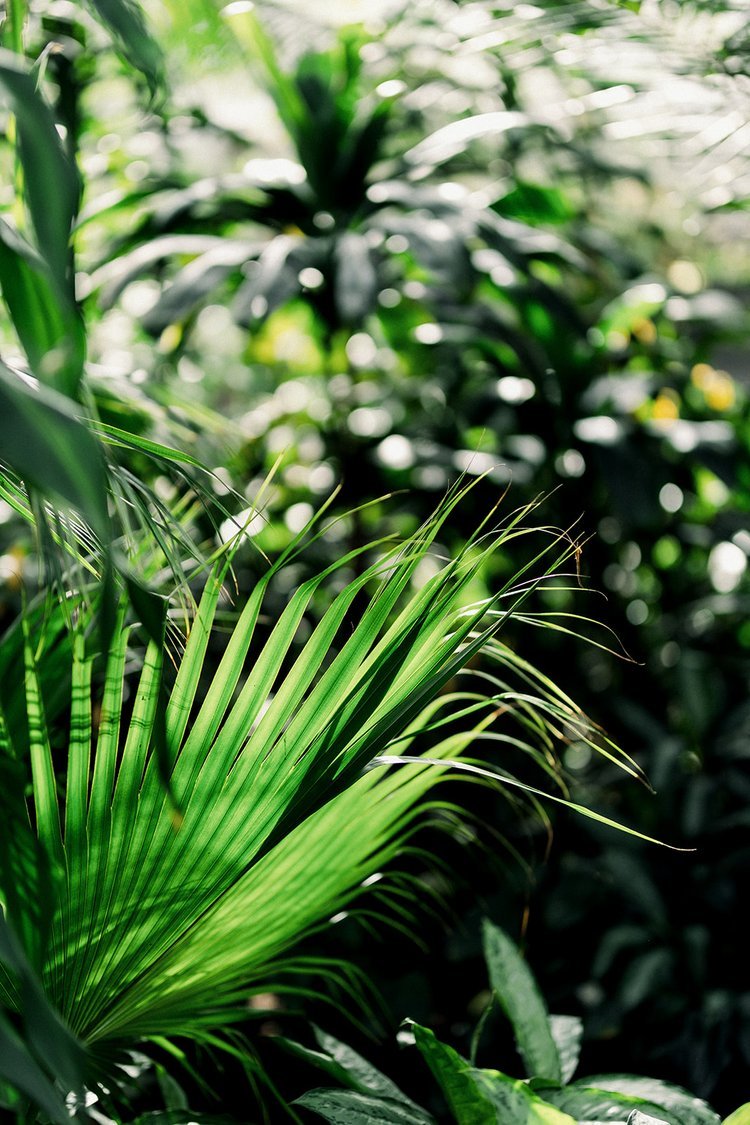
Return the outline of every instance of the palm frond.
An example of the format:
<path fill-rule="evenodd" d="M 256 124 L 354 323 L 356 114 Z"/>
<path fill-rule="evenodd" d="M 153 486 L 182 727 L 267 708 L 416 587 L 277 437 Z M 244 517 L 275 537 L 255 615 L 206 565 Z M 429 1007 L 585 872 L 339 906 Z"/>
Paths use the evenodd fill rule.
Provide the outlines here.
<path fill-rule="evenodd" d="M 467 548 L 419 588 L 412 579 L 462 495 L 457 489 L 423 527 L 402 545 L 377 547 L 375 560 L 338 593 L 301 647 L 294 640 L 315 593 L 366 548 L 343 557 L 293 591 L 263 644 L 258 636 L 267 591 L 278 573 L 321 529 L 314 525 L 298 536 L 252 590 L 207 690 L 201 691 L 207 649 L 229 564 L 220 561 L 208 578 L 166 705 L 165 730 L 169 793 L 161 781 L 156 733 L 165 653 L 152 640 L 147 648 L 131 703 L 124 705 L 130 628 L 121 607 L 98 708 L 92 708 L 92 660 L 81 628 L 73 640 L 70 726 L 64 799 L 57 796 L 55 764 L 32 645 L 26 644 L 26 691 L 36 836 L 56 877 L 55 905 L 43 967 L 44 990 L 75 1034 L 91 1047 L 173 1034 L 201 1036 L 238 1018 L 249 992 L 274 986 L 289 991 L 302 967 L 292 952 L 302 937 L 361 896 L 370 877 L 399 855 L 428 810 L 441 807 L 433 788 L 480 737 L 504 752 L 528 754 L 556 788 L 562 783 L 553 755 L 555 738 L 586 737 L 590 727 L 569 699 L 497 640 L 497 632 L 531 597 L 535 586 L 576 548 L 568 536 L 545 536 L 535 559 L 488 601 L 469 603 L 472 580 L 490 555 L 529 534 L 524 507 L 496 528 L 482 527 Z M 483 651 L 486 667 L 477 690 L 451 690 L 457 673 Z M 513 762 L 498 762 L 497 772 L 512 780 Z M 3 866 L 2 887 L 12 874 Z"/>

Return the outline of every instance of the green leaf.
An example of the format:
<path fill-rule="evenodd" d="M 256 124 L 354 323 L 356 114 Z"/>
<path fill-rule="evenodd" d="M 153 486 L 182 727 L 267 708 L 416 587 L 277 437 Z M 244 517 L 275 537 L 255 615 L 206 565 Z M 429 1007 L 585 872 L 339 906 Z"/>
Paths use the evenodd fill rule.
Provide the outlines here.
<path fill-rule="evenodd" d="M 129 634 L 121 618 L 113 625 L 101 699 L 96 677 L 91 705 L 83 699 L 91 671 L 83 644 L 75 643 L 71 732 L 48 728 L 41 702 L 40 669 L 28 654 L 28 716 L 33 754 L 33 821 L 55 854 L 60 849 L 54 801 L 65 811 L 64 869 L 43 976 L 51 999 L 79 1037 L 93 1045 L 178 1034 L 206 1041 L 207 1031 L 241 1018 L 249 992 L 299 991 L 301 980 L 336 978 L 342 967 L 293 953 L 301 938 L 366 893 L 367 879 L 401 854 L 441 778 L 488 724 L 511 722 L 516 707 L 549 747 L 551 721 L 577 722 L 574 706 L 532 675 L 524 661 L 492 639 L 534 584 L 531 569 L 509 578 L 490 603 L 473 601 L 477 571 L 490 554 L 522 534 L 520 510 L 491 538 L 482 525 L 467 551 L 442 566 L 419 588 L 412 580 L 462 495 L 454 489 L 437 512 L 403 544 L 363 543 L 296 588 L 283 585 L 284 609 L 269 621 L 267 587 L 322 532 L 317 521 L 298 535 L 254 587 L 216 665 L 209 640 L 228 567 L 221 559 L 205 588 L 164 712 L 165 766 L 180 812 L 165 790 L 159 740 L 164 644 L 152 640 L 124 707 Z M 493 694 L 441 691 L 483 646 L 503 679 L 490 678 Z M 303 644 L 293 642 L 313 598 L 350 568 L 361 573 L 340 588 Z M 49 748 L 68 742 L 71 748 L 67 784 L 88 790 L 58 797 Z M 417 1110 L 401 1098 L 354 1090 L 349 1096 L 373 1099 L 382 1111 L 414 1122 Z M 561 562 L 569 548 L 547 538 L 532 563 L 544 572 Z M 430 755 L 389 767 L 380 758 L 391 746 L 407 751 L 417 738 Z M 364 1082 L 381 1081 L 329 1040 L 321 1041 Z M 347 978 L 347 996 L 358 997 L 357 978 Z M 433 744 L 449 722 L 451 734 Z M 458 714 L 470 721 L 456 731 Z M 365 550 L 375 559 L 362 568 Z M 318 985 L 301 985 L 314 996 Z"/>
<path fill-rule="evenodd" d="M 313 1033 L 321 1050 L 316 1051 L 296 1042 L 278 1037 L 276 1043 L 343 1083 L 361 1093 L 371 1093 L 411 1106 L 415 1105 L 391 1080 L 351 1048 L 313 1025 Z"/>
<path fill-rule="evenodd" d="M 308 1092 L 293 1103 L 315 1112 L 333 1125 L 376 1125 L 381 1122 L 385 1125 L 434 1125 L 434 1119 L 424 1110 L 415 1111 L 414 1107 L 369 1095 L 365 1095 L 349 1091 L 341 1091 L 330 1089 L 320 1089 Z"/>
<path fill-rule="evenodd" d="M 491 1104 L 478 1087 L 472 1075 L 474 1067 L 450 1046 L 439 1041 L 432 1031 L 408 1020 L 407 1025 L 413 1033 L 416 1045 L 441 1088 L 456 1120 L 461 1125 L 483 1125 L 491 1118 L 492 1110 Z"/>
<path fill-rule="evenodd" d="M 14 933 L 0 911 L 0 963 L 9 969 L 17 987 L 18 1006 L 22 1016 L 26 1041 L 21 1040 L 16 1031 L 6 1025 L 0 1012 L 0 1043 L 5 1039 L 4 1051 L 0 1051 L 0 1075 L 5 1076 L 37 1101 L 49 1112 L 49 1093 L 44 1082 L 39 1081 L 39 1063 L 69 1091 L 79 1091 L 83 1083 L 85 1059 L 83 1048 L 64 1023 L 43 992 L 42 987 Z M 3 1065 L 9 1065 L 8 1058 L 14 1059 L 19 1069 L 6 1074 Z"/>
<path fill-rule="evenodd" d="M 46 265 L 36 252 L 12 227 L 0 218 L 0 287 L 18 336 L 27 356 L 32 371 L 40 380 L 50 383 L 70 397 L 75 397 L 80 383 L 85 353 L 85 335 L 82 321 L 73 301 L 55 285 Z"/>
<path fill-rule="evenodd" d="M 306 126 L 309 120 L 303 100 L 295 83 L 280 67 L 272 41 L 266 34 L 252 9 L 244 5 L 227 5 L 221 13 L 237 40 L 247 51 L 251 58 L 258 61 L 263 69 L 266 88 L 275 102 L 280 117 L 295 143 L 304 137 Z"/>
<path fill-rule="evenodd" d="M 373 262 L 371 249 L 365 236 L 355 231 L 348 231 L 335 240 L 334 259 L 336 264 L 335 283 L 335 300 L 338 313 L 343 323 L 355 325 L 360 324 L 368 313 L 372 311 L 375 306 L 378 284 L 378 276 Z"/>
<path fill-rule="evenodd" d="M 70 1117 L 64 1102 L 59 1093 L 33 1057 L 25 1043 L 0 1010 L 0 1077 L 5 1079 L 33 1100 L 49 1117 L 57 1125 L 69 1125 Z"/>
<path fill-rule="evenodd" d="M 487 1098 L 494 1108 L 496 1125 L 576 1125 L 575 1120 L 534 1093 L 525 1082 L 513 1079 L 496 1070 L 480 1069 L 472 1070 L 472 1076 L 477 1086 Z M 485 1121 L 493 1120 L 486 1117 Z"/>
<path fill-rule="evenodd" d="M 586 1084 L 604 1090 L 642 1098 L 665 1110 L 669 1110 L 679 1116 L 681 1125 L 719 1125 L 719 1117 L 706 1103 L 681 1087 L 656 1079 L 628 1075 L 608 1074 L 586 1078 Z"/>
<path fill-rule="evenodd" d="M 551 1032 L 547 1010 L 532 974 L 513 943 L 502 930 L 485 920 L 483 926 L 484 950 L 492 986 L 502 1007 L 512 1024 L 519 1052 L 523 1058 L 528 1076 L 545 1078 L 552 1082 L 560 1083 L 562 1079 L 561 1063 L 556 1044 Z"/>
<path fill-rule="evenodd" d="M 69 400 L 57 392 L 42 386 L 34 387 L 0 363 L 0 447 L 3 459 L 29 486 L 78 510 L 104 545 L 108 544 L 111 535 L 107 501 L 107 475 L 100 446 L 75 411 Z"/>
<path fill-rule="evenodd" d="M 550 1015 L 549 1020 L 550 1032 L 555 1043 L 560 1061 L 562 1084 L 566 1084 L 570 1081 L 578 1066 L 583 1032 L 583 1022 L 579 1017 L 563 1015 Z"/>
<path fill-rule="evenodd" d="M 160 47 L 149 31 L 141 5 L 132 0 L 89 0 L 90 4 L 103 24 L 107 27 L 114 36 L 123 54 L 132 65 L 144 75 L 153 95 L 164 83 L 164 61 L 162 52 Z"/>
<path fill-rule="evenodd" d="M 750 1125 L 750 1101 L 741 1106 L 731 1114 L 724 1120 L 723 1125 Z"/>
<path fill-rule="evenodd" d="M 575 210 L 566 194 L 560 189 L 516 179 L 514 188 L 493 204 L 493 210 L 504 216 L 527 222 L 535 227 L 547 223 L 554 224 L 566 222 L 574 217 Z"/>
<path fill-rule="evenodd" d="M 4 89 L 7 99 L 16 119 L 20 160 L 23 168 L 25 200 L 28 206 L 40 254 L 49 267 L 53 279 L 60 292 L 73 299 L 69 246 L 72 224 L 79 204 L 80 186 L 76 167 L 65 151 L 57 131 L 54 116 L 37 90 L 36 82 L 24 60 L 6 50 L 0 48 L 0 89 Z"/>
<path fill-rule="evenodd" d="M 690 1106 L 683 1102 L 676 1107 L 667 1107 L 660 1099 L 641 1096 L 636 1093 L 598 1087 L 599 1078 L 578 1081 L 560 1090 L 543 1090 L 544 1098 L 564 1111 L 570 1113 L 579 1122 L 599 1122 L 606 1119 L 617 1119 L 616 1114 L 621 1113 L 623 1120 L 634 1111 L 660 1117 L 669 1125 L 718 1125 L 719 1118 L 709 1112 L 708 1116 L 695 1116 L 690 1114 Z M 688 1095 L 691 1101 L 704 1105 Z"/>
<path fill-rule="evenodd" d="M 171 1111 L 188 1110 L 188 1105 L 187 1097 L 183 1089 L 172 1075 L 161 1065 L 156 1064 L 156 1077 L 166 1110 Z"/>
<path fill-rule="evenodd" d="M 31 827 L 25 800 L 26 772 L 21 761 L 14 758 L 11 753 L 4 713 L 0 707 L 0 810 L 4 830 L 0 834 L 0 892 L 5 918 L 12 927 L 36 972 L 41 970 L 52 918 L 53 906 L 52 878 L 47 857 Z"/>

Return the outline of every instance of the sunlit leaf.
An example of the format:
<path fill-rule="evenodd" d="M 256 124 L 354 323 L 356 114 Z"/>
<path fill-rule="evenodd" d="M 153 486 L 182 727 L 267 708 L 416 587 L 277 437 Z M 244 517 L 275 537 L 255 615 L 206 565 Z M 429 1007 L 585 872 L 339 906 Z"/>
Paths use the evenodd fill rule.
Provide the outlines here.
<path fill-rule="evenodd" d="M 432 1030 L 409 1021 L 408 1026 L 414 1037 L 415 1043 L 441 1088 L 456 1120 L 461 1125 L 483 1125 L 492 1117 L 492 1106 L 473 1080 L 471 1064 L 460 1056 L 453 1048 L 439 1040 Z"/>
<path fill-rule="evenodd" d="M 723 1125 L 750 1125 L 750 1103 L 746 1103 L 723 1120 Z"/>
<path fill-rule="evenodd" d="M 494 1110 L 496 1125 L 576 1125 L 575 1119 L 534 1093 L 525 1082 L 512 1079 L 498 1071 L 477 1069 L 472 1071 L 472 1076 L 477 1086 L 490 1102 Z M 484 1121 L 492 1120 L 485 1116 Z"/>

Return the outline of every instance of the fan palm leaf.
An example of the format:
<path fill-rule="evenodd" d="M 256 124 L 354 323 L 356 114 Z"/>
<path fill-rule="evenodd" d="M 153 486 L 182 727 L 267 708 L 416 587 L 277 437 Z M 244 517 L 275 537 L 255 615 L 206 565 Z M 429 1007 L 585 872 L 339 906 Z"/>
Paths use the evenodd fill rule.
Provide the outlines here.
<path fill-rule="evenodd" d="M 430 792 L 481 731 L 489 735 L 499 721 L 507 731 L 503 748 L 527 750 L 559 781 L 551 765 L 554 730 L 584 732 L 586 722 L 566 697 L 500 642 L 496 634 L 518 607 L 525 604 L 538 583 L 574 549 L 567 537 L 547 536 L 536 558 L 489 600 L 471 604 L 471 584 L 487 556 L 529 533 L 523 508 L 491 534 L 484 527 L 465 551 L 419 587 L 414 574 L 460 497 L 457 491 L 413 537 L 402 545 L 379 544 L 379 557 L 337 594 L 302 646 L 294 641 L 314 595 L 366 548 L 339 559 L 295 590 L 262 644 L 257 636 L 267 591 L 276 574 L 320 531 L 308 527 L 260 580 L 245 604 L 207 689 L 202 690 L 208 645 L 229 562 L 217 564 L 205 586 L 166 705 L 165 720 L 170 789 L 162 781 L 155 744 L 165 654 L 153 641 L 147 647 L 131 704 L 125 706 L 130 632 L 123 605 L 107 659 L 101 697 L 92 692 L 93 660 L 80 627 L 73 640 L 67 768 L 62 798 L 32 645 L 26 644 L 25 695 L 33 791 L 33 825 L 54 877 L 48 942 L 39 966 L 45 994 L 80 1040 L 99 1055 L 110 1046 L 164 1034 L 200 1035 L 243 1016 L 243 1002 L 253 989 L 291 988 L 299 939 L 361 895 L 364 881 L 402 851 L 419 820 L 437 799 Z M 455 676 L 483 649 L 500 670 L 487 691 L 455 690 Z M 5 864 L 0 881 L 8 920 L 22 933 L 7 887 L 12 870 Z M 20 1004 L 12 979 L 6 977 L 6 1000 Z"/>

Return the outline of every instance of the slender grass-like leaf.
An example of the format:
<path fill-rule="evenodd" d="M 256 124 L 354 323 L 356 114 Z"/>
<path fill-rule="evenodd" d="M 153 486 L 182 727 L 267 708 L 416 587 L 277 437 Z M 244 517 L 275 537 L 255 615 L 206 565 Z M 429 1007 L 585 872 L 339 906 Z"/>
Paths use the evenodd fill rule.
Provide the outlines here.
<path fill-rule="evenodd" d="M 101 448 L 68 399 L 48 387 L 32 387 L 0 362 L 0 446 L 2 457 L 27 483 L 73 507 L 80 512 L 103 543 L 108 543 L 111 534 L 107 500 L 107 476 Z"/>
<path fill-rule="evenodd" d="M 4 978 L 2 992 L 12 992 L 14 987 L 20 1000 L 23 1019 L 23 1038 L 8 1022 L 0 1009 L 0 1078 L 6 1078 L 44 1110 L 56 1122 L 69 1120 L 58 1088 L 53 1085 L 54 1078 L 69 1091 L 76 1092 L 82 1088 L 84 1054 L 82 1046 L 71 1034 L 48 1001 L 17 937 L 0 910 L 0 970 Z"/>
<path fill-rule="evenodd" d="M 82 373 L 85 351 L 85 335 L 80 315 L 70 297 L 55 284 L 43 259 L 12 227 L 0 219 L 0 289 L 33 374 L 69 395 L 76 392 Z"/>
<path fill-rule="evenodd" d="M 112 33 L 121 51 L 131 64 L 145 76 L 153 95 L 162 87 L 165 79 L 163 54 L 160 47 L 149 31 L 142 6 L 133 0 L 89 0 L 90 5 L 101 21 Z"/>
<path fill-rule="evenodd" d="M 61 295 L 72 298 L 71 266 L 69 244 L 72 225 L 79 204 L 80 184 L 75 165 L 66 152 L 57 131 L 54 116 L 38 92 L 35 79 L 25 61 L 6 49 L 0 49 L 0 86 L 15 116 L 20 158 L 24 176 L 24 192 L 39 250 Z M 76 387 L 73 378 L 65 389 L 69 395 L 75 395 Z"/>

